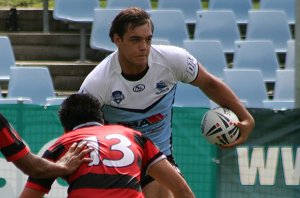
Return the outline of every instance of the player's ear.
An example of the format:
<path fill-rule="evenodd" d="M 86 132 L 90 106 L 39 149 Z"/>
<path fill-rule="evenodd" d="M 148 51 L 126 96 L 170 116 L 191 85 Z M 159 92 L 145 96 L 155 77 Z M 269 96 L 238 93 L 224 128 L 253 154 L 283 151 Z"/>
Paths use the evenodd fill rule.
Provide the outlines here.
<path fill-rule="evenodd" d="M 121 38 L 118 34 L 115 33 L 113 36 L 113 40 L 114 42 L 117 46 L 121 43 L 122 39 Z"/>

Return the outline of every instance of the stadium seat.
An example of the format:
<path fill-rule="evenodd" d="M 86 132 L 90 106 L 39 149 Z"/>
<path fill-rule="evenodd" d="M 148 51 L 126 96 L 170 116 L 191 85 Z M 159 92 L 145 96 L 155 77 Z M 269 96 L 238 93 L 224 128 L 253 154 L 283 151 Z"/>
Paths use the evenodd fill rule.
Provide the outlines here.
<path fill-rule="evenodd" d="M 287 43 L 287 50 L 285 62 L 285 69 L 294 69 L 295 67 L 295 40 L 288 40 Z"/>
<path fill-rule="evenodd" d="M 170 44 L 176 46 L 183 47 L 183 41 L 189 39 L 188 31 L 184 18 L 182 11 L 178 10 L 151 10 L 147 12 L 151 15 L 152 22 L 153 20 L 154 28 L 153 39 L 165 39 L 169 40 Z"/>
<path fill-rule="evenodd" d="M 276 71 L 276 78 L 274 90 L 273 99 L 271 100 L 264 101 L 264 108 L 281 109 L 287 109 L 294 108 L 295 106 L 295 79 L 294 74 L 295 76 L 294 70 L 285 69 L 281 69 Z"/>
<path fill-rule="evenodd" d="M 16 66 L 14 53 L 12 47 L 9 37 L 5 36 L 0 36 L 0 61 L 0 81 L 8 82 L 10 78 L 10 67 L 15 66 Z"/>
<path fill-rule="evenodd" d="M 46 100 L 46 106 L 59 105 L 68 97 L 47 97 Z"/>
<path fill-rule="evenodd" d="M 145 10 L 149 10 L 152 9 L 150 0 L 107 0 L 106 8 L 112 9 L 116 8 L 119 9 L 129 7 L 136 6 L 134 7 L 139 7 Z"/>
<path fill-rule="evenodd" d="M 247 105 L 247 107 L 252 108 L 263 108 L 264 106 L 263 101 L 267 100 L 268 98 L 266 88 L 261 71 L 256 69 L 225 69 L 224 72 L 224 81 L 238 96 L 241 100 L 241 101 L 245 101 Z"/>
<path fill-rule="evenodd" d="M 218 39 L 222 44 L 224 53 L 233 53 L 234 49 L 234 43 L 236 40 L 240 40 L 240 34 L 238 26 L 233 11 L 225 10 L 203 10 L 201 11 L 197 11 L 197 15 L 198 17 L 196 22 L 195 29 L 194 39 L 207 40 L 213 40 Z"/>
<path fill-rule="evenodd" d="M 284 11 L 287 17 L 288 23 L 291 25 L 295 24 L 296 12 L 295 13 L 296 7 L 296 1 L 294 0 L 260 0 L 260 9 L 263 10 L 280 10 Z"/>
<path fill-rule="evenodd" d="M 183 13 L 186 24 L 195 24 L 196 20 L 196 11 L 201 10 L 202 10 L 202 6 L 201 1 L 197 0 L 159 0 L 158 3 L 157 9 L 177 9 L 182 11 Z"/>
<path fill-rule="evenodd" d="M 153 44 L 160 45 L 170 45 L 170 44 L 169 40 L 165 39 L 152 39 L 151 43 Z"/>
<path fill-rule="evenodd" d="M 291 39 L 291 31 L 288 24 L 286 15 L 285 15 L 284 11 L 274 10 L 257 10 L 253 11 L 249 11 L 249 19 L 246 32 L 246 40 L 271 40 L 274 45 L 276 53 L 286 53 L 287 49 L 287 41 Z"/>
<path fill-rule="evenodd" d="M 240 69 L 258 69 L 262 71 L 263 77 L 265 82 L 269 82 L 274 83 L 276 74 L 276 70 L 280 68 L 278 59 L 273 44 L 270 40 L 252 40 L 248 41 L 242 40 L 244 41 L 235 41 L 235 48 L 233 64 L 233 68 Z"/>
<path fill-rule="evenodd" d="M 223 70 L 228 67 L 227 66 L 226 59 L 225 55 L 223 51 L 221 42 L 218 40 L 185 40 L 184 43 L 184 48 L 192 54 L 207 70 L 216 76 L 222 79 L 223 77 Z"/>
<path fill-rule="evenodd" d="M 208 9 L 211 10 L 232 10 L 234 13 L 236 18 L 236 22 L 239 24 L 247 24 L 248 22 L 248 11 L 252 9 L 253 8 L 252 4 L 252 0 L 210 0 Z"/>
<path fill-rule="evenodd" d="M 177 84 L 176 91 L 175 95 L 174 106 L 181 107 L 208 107 L 208 109 L 211 105 L 210 100 L 199 88 L 187 83 L 178 82 Z"/>
<path fill-rule="evenodd" d="M 91 25 L 93 21 L 93 17 L 94 9 L 99 7 L 99 1 L 97 0 L 55 0 L 54 10 L 53 13 L 53 17 L 54 19 L 63 21 L 72 25 L 79 26 L 80 32 L 80 61 L 82 62 L 86 61 L 86 29 Z"/>
<path fill-rule="evenodd" d="M 0 104 L 33 104 L 33 101 L 29 98 L 19 97 L 15 97 L 17 98 L 0 98 Z"/>
<path fill-rule="evenodd" d="M 92 26 L 90 41 L 90 46 L 91 48 L 101 50 L 107 52 L 111 52 L 116 50 L 117 49 L 115 45 L 111 40 L 109 36 L 109 32 L 111 24 L 114 18 L 121 10 L 122 9 L 108 9 L 110 8 L 103 9 L 99 8 L 94 10 L 94 18 Z"/>
<path fill-rule="evenodd" d="M 51 76 L 49 71 L 47 67 L 31 67 L 11 67 L 11 77 L 8 84 L 8 89 L 7 98 L 20 98 L 18 97 L 30 98 L 34 104 L 45 105 L 47 97 L 56 97 L 55 92 Z"/>
<path fill-rule="evenodd" d="M 29 98 L 19 97 L 13 98 L 9 98 L 3 97 L 2 92 L 1 85 L 0 87 L 0 104 L 18 104 L 22 103 L 25 104 L 32 104 L 32 100 Z"/>

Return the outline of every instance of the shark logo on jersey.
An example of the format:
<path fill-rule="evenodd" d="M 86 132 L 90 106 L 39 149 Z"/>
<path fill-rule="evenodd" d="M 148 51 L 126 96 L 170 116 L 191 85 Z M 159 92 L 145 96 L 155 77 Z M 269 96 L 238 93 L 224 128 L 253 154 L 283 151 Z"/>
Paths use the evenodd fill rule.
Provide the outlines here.
<path fill-rule="evenodd" d="M 156 92 L 156 94 L 160 94 L 168 91 L 169 89 L 165 83 L 164 81 L 161 81 L 156 84 L 156 90 L 157 88 L 158 92 Z"/>
<path fill-rule="evenodd" d="M 113 92 L 112 93 L 112 100 L 118 104 L 119 105 L 121 101 L 125 98 L 124 94 L 120 91 L 115 91 Z"/>

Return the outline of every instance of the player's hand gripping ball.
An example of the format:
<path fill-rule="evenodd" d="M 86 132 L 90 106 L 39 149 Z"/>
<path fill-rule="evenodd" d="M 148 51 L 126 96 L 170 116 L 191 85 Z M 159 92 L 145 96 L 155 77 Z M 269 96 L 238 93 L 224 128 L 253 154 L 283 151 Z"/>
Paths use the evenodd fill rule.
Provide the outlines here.
<path fill-rule="evenodd" d="M 220 146 L 234 142 L 239 136 L 240 135 L 239 128 L 233 124 L 235 123 L 233 122 L 239 121 L 237 116 L 230 110 L 225 108 L 219 107 L 218 107 L 208 111 L 203 117 L 201 124 L 202 132 L 203 135 L 207 140 L 209 142 Z"/>

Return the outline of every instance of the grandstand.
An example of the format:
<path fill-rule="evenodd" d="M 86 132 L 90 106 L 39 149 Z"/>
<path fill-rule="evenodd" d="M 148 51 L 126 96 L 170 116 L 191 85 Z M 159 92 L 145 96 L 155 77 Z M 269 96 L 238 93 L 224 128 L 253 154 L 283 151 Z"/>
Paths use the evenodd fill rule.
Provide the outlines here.
<path fill-rule="evenodd" d="M 108 54 L 100 50 L 92 49 L 89 44 L 91 29 L 91 24 L 88 24 L 86 42 L 86 57 L 87 61 L 80 62 L 80 37 L 79 30 L 67 23 L 53 18 L 53 4 L 49 9 L 47 25 L 45 22 L 45 15 L 42 9 L 16 8 L 16 10 L 7 7 L 0 10 L 0 20 L 4 22 L 0 24 L 0 34 L 9 36 L 15 54 L 16 64 L 22 66 L 47 66 L 50 70 L 53 80 L 55 89 L 58 95 L 66 95 L 77 90 L 87 73 Z M 228 67 L 232 67 L 233 58 L 233 54 L 226 54 Z M 191 39 L 193 39 L 194 27 L 187 23 L 188 30 Z M 202 3 L 202 9 L 209 10 L 209 1 L 204 0 Z M 158 9 L 158 1 L 151 0 L 152 9 Z M 279 60 L 282 67 L 284 68 L 285 56 L 279 56 Z M 255 0 L 252 7 L 257 10 L 259 9 L 259 1 Z M 241 39 L 245 39 L 245 30 L 240 29 L 241 35 Z M 100 6 L 104 9 L 106 5 L 105 1 L 100 1 Z M 3 93 L 6 94 L 5 83 L 2 87 Z M 273 85 L 268 87 L 270 93 L 272 94 Z M 69 78 L 68 83 L 64 83 L 66 78 Z M 32 22 L 34 18 L 34 23 Z"/>

